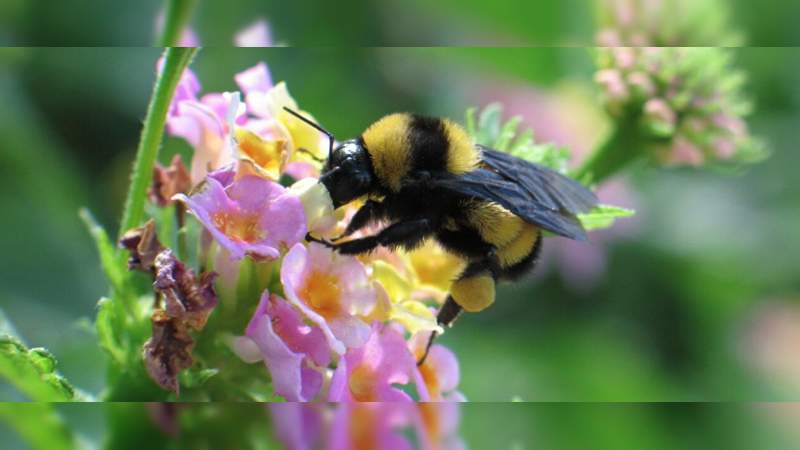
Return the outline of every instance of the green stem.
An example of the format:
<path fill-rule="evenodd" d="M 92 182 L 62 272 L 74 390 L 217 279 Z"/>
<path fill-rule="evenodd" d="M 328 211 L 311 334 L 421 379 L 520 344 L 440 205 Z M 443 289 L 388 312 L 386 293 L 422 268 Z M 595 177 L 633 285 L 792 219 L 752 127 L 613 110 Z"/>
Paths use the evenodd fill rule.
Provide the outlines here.
<path fill-rule="evenodd" d="M 196 0 L 167 0 L 164 18 L 164 24 L 158 45 L 164 47 L 173 47 L 177 46 L 181 35 L 188 25 Z"/>
<path fill-rule="evenodd" d="M 72 432 L 66 425 L 51 403 L 43 402 L 31 402 L 29 403 L 0 403 L 0 420 L 18 433 L 21 438 L 33 449 L 40 450 L 73 450 L 80 447 Z"/>
<path fill-rule="evenodd" d="M 641 147 L 646 144 L 639 131 L 638 122 L 635 118 L 627 117 L 618 121 L 612 131 L 603 143 L 597 147 L 578 169 L 573 172 L 572 176 L 586 184 L 599 184 L 619 171 L 646 153 Z"/>
<path fill-rule="evenodd" d="M 177 226 L 177 251 L 179 259 L 186 261 L 188 257 L 188 253 L 187 232 L 185 224 L 185 219 L 186 213 L 183 204 L 180 202 L 174 202 L 175 215 Z"/>
<path fill-rule="evenodd" d="M 197 49 L 193 48 L 167 48 L 164 52 L 164 61 L 162 70 L 157 77 L 149 106 L 146 115 L 131 178 L 131 183 L 127 197 L 119 231 L 120 238 L 125 231 L 140 225 L 143 219 L 147 192 L 152 180 L 152 173 L 157 157 L 163 135 L 167 114 L 174 92 L 184 70 L 190 62 Z"/>

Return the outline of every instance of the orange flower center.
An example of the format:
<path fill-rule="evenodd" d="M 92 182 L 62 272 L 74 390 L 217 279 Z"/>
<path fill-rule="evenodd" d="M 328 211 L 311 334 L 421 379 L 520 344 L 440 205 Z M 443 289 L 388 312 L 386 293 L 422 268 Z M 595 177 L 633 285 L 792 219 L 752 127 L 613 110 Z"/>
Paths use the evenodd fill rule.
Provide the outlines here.
<path fill-rule="evenodd" d="M 439 398 L 441 393 L 440 388 L 438 377 L 436 371 L 427 362 L 422 364 L 419 368 L 420 373 L 431 397 L 433 399 Z M 421 352 L 417 359 L 421 358 L 422 355 Z"/>
<path fill-rule="evenodd" d="M 253 242 L 262 239 L 265 233 L 259 228 L 259 218 L 257 214 L 234 215 L 229 213 L 217 213 L 212 215 L 212 220 L 215 226 L 228 237 L 235 240 L 245 242 Z"/>
<path fill-rule="evenodd" d="M 440 405 L 436 403 L 425 403 L 421 402 L 417 404 L 424 427 L 434 442 L 440 435 L 440 413 L 439 409 Z"/>
<path fill-rule="evenodd" d="M 248 157 L 258 166 L 267 172 L 271 177 L 276 178 L 279 176 L 283 159 L 285 145 L 285 141 L 281 140 L 268 141 L 261 138 L 254 133 L 241 129 L 237 129 L 236 135 L 240 150 L 244 156 Z"/>
<path fill-rule="evenodd" d="M 368 402 L 372 402 L 377 401 L 377 393 L 375 392 L 376 380 L 376 373 L 369 367 L 362 364 L 354 369 L 351 374 L 349 381 L 349 386 L 351 394 L 357 401 Z"/>
<path fill-rule="evenodd" d="M 379 448 L 377 432 L 378 426 L 374 405 L 367 405 L 355 404 L 352 408 L 352 414 L 350 422 L 350 440 L 351 448 L 355 450 L 374 450 Z"/>
<path fill-rule="evenodd" d="M 341 291 L 338 278 L 330 274 L 317 272 L 313 272 L 308 275 L 299 291 L 299 296 L 316 312 L 325 318 L 330 319 L 340 315 L 342 307 L 341 302 Z"/>

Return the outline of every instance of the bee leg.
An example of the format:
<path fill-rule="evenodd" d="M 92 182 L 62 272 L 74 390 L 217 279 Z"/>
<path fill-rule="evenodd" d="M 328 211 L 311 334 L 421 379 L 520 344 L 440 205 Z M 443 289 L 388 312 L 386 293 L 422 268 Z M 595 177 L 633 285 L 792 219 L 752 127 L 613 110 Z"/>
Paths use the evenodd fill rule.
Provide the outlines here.
<path fill-rule="evenodd" d="M 332 239 L 332 241 L 337 241 L 349 236 L 358 230 L 364 227 L 372 221 L 377 219 L 382 216 L 384 212 L 382 203 L 372 200 L 368 200 L 355 214 L 342 234 Z"/>
<path fill-rule="evenodd" d="M 464 309 L 470 312 L 480 311 L 493 304 L 495 297 L 495 271 L 494 250 L 483 259 L 469 264 L 451 287 L 451 292 L 437 314 L 437 323 L 444 327 L 450 327 Z M 437 335 L 437 331 L 432 331 L 423 356 L 417 362 L 418 367 L 423 364 Z"/>
<path fill-rule="evenodd" d="M 444 304 L 440 309 L 437 315 L 437 323 L 444 327 L 450 327 L 458 317 L 462 311 L 462 309 L 455 301 L 452 296 L 448 296 Z M 417 363 L 418 368 L 424 363 L 438 334 L 436 331 L 432 331 L 423 354 Z"/>
<path fill-rule="evenodd" d="M 418 219 L 394 223 L 376 235 L 361 238 L 339 243 L 333 244 L 330 247 L 343 254 L 359 254 L 368 252 L 379 246 L 393 247 L 400 246 L 411 248 L 421 243 L 430 233 L 431 228 L 428 219 Z"/>
<path fill-rule="evenodd" d="M 332 248 L 336 245 L 331 242 L 325 239 L 315 237 L 309 232 L 305 235 L 305 240 L 309 242 L 313 242 L 318 243 L 330 248 Z"/>

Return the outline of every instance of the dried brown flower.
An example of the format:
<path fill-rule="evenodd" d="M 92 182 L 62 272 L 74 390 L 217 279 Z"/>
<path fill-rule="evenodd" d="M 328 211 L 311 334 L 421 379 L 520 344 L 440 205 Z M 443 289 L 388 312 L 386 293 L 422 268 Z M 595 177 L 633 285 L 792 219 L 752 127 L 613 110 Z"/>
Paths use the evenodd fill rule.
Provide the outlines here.
<path fill-rule="evenodd" d="M 154 167 L 153 176 L 153 181 L 149 193 L 149 197 L 152 202 L 162 207 L 169 205 L 172 201 L 172 196 L 179 193 L 186 193 L 190 191 L 191 187 L 191 178 L 190 173 L 182 161 L 181 156 L 177 153 L 172 160 L 170 166 L 166 167 L 158 164 Z"/>
<path fill-rule="evenodd" d="M 152 218 L 143 226 L 129 230 L 120 238 L 120 245 L 131 252 L 128 261 L 128 266 L 129 270 L 139 270 L 145 272 L 153 272 L 155 260 L 157 256 L 164 248 L 159 241 L 155 229 L 155 222 Z"/>
<path fill-rule="evenodd" d="M 213 272 L 204 272 L 199 275 L 176 258 L 172 250 L 161 245 L 156 235 L 154 221 L 150 220 L 144 226 L 130 230 L 123 235 L 120 244 L 131 252 L 128 264 L 130 270 L 138 270 L 150 273 L 154 276 L 155 309 L 151 317 L 152 325 L 152 337 L 144 344 L 143 353 L 146 369 L 153 380 L 162 388 L 178 393 L 179 389 L 178 376 L 179 372 L 193 364 L 192 352 L 195 342 L 190 332 L 202 330 L 217 302 L 214 284 L 217 274 Z"/>

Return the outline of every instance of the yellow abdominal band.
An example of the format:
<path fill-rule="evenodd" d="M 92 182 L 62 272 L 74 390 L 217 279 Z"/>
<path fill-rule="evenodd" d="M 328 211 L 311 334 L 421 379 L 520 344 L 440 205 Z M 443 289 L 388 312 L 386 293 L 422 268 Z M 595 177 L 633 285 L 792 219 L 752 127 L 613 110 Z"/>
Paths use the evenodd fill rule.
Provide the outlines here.
<path fill-rule="evenodd" d="M 457 280 L 452 284 L 450 293 L 456 303 L 466 311 L 471 312 L 476 312 L 481 311 L 491 305 L 495 299 L 495 284 L 494 280 L 490 274 L 486 273 Z"/>

